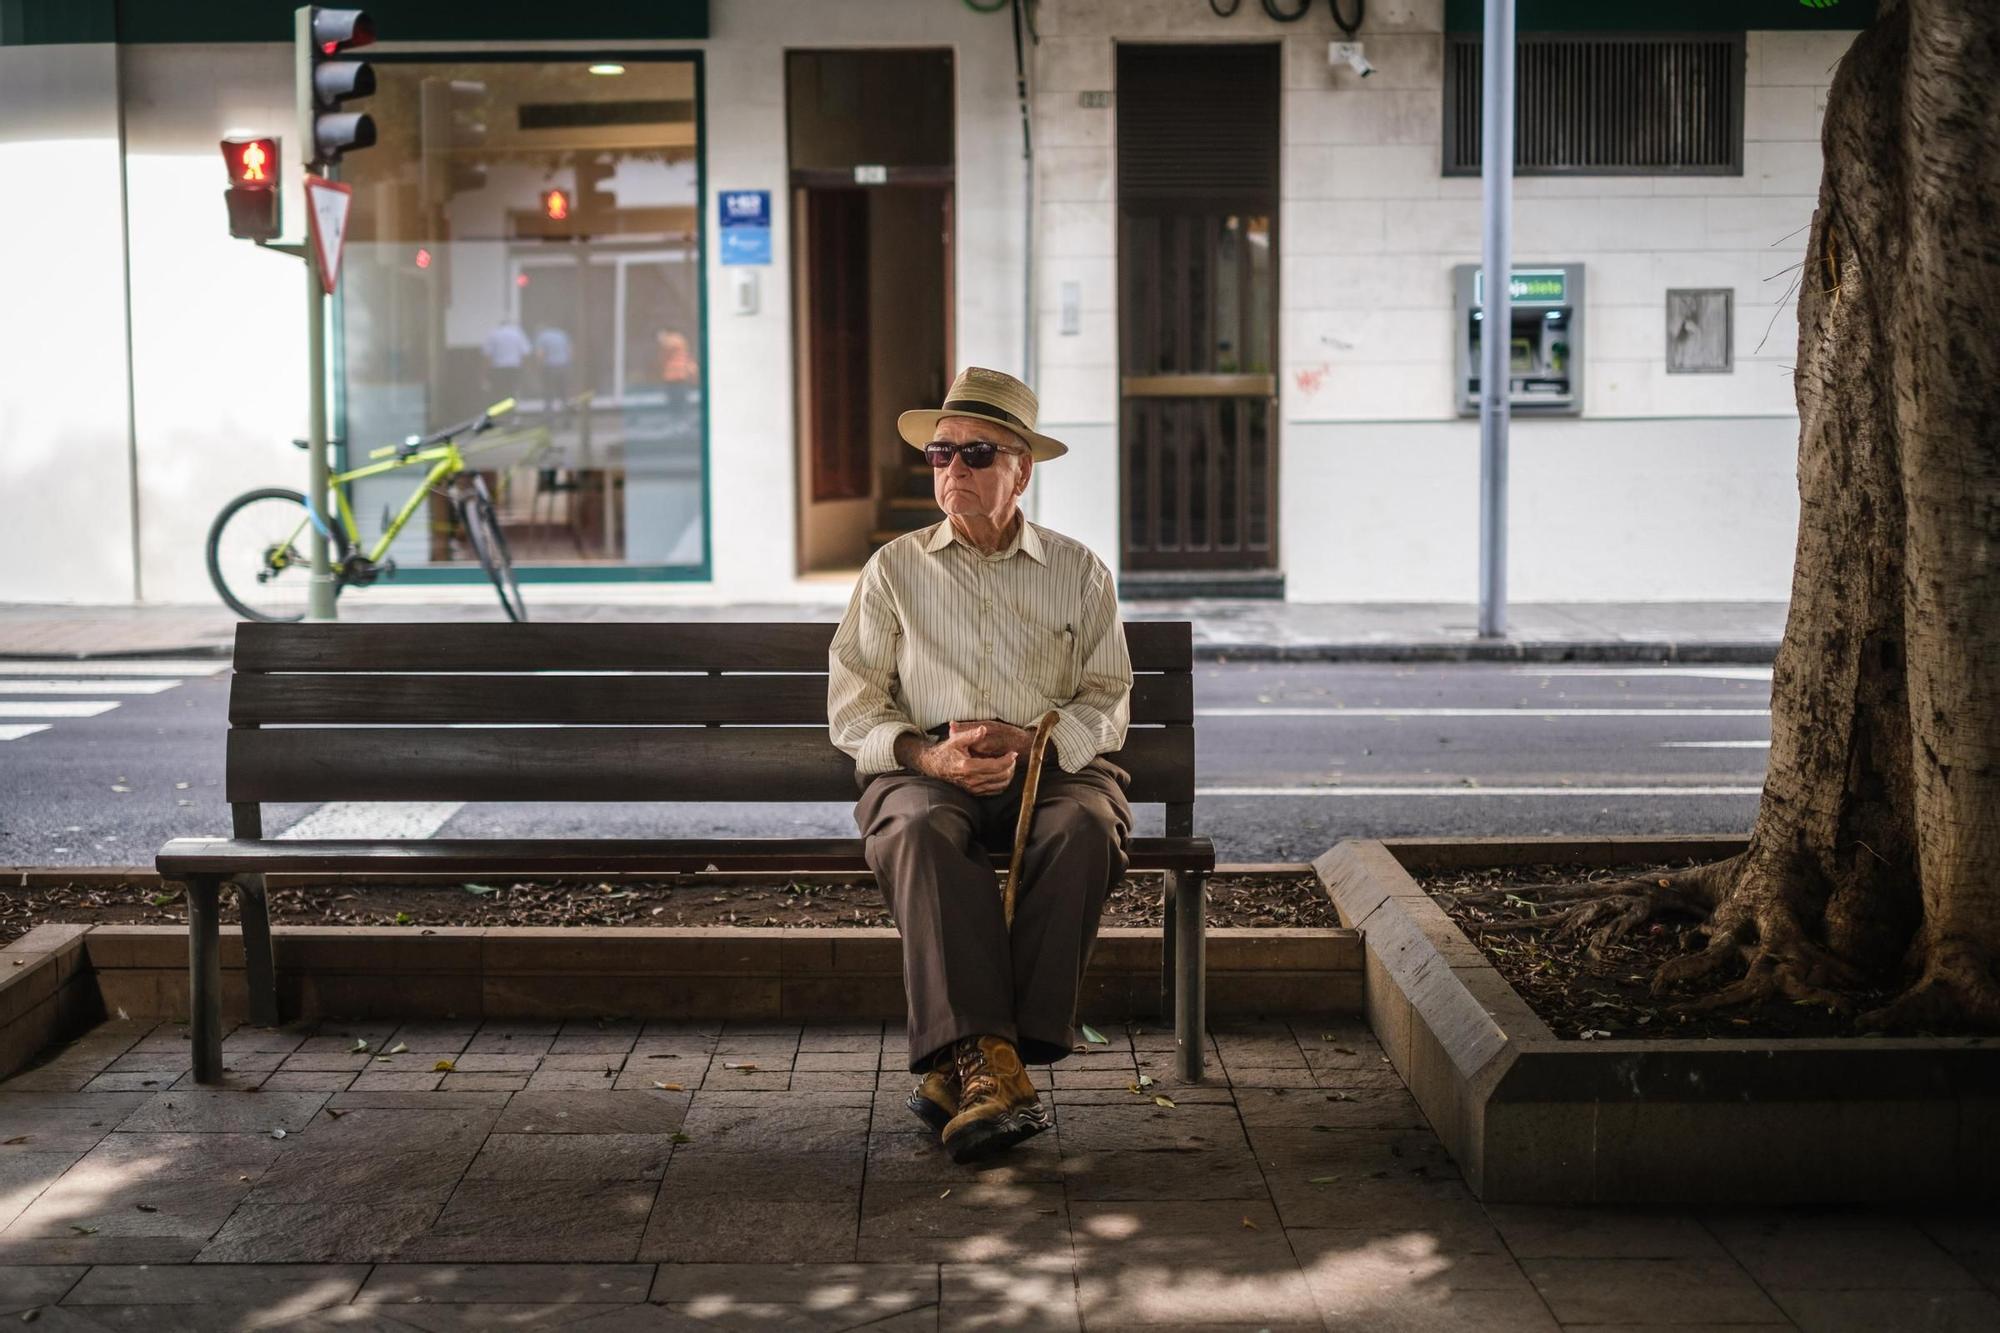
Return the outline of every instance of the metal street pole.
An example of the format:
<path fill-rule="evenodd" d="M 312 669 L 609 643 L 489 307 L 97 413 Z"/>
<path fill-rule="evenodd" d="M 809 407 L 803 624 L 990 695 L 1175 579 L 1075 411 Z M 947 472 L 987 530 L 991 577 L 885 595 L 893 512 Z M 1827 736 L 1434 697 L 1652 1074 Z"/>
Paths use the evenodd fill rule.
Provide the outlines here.
<path fill-rule="evenodd" d="M 317 252 L 309 237 L 306 249 L 308 336 L 309 414 L 307 426 L 309 461 L 308 502 L 321 521 L 312 525 L 310 540 L 311 569 L 308 588 L 307 621 L 323 622 L 336 620 L 336 602 L 327 529 L 336 517 L 328 508 L 329 470 L 327 455 L 325 297 Z"/>
<path fill-rule="evenodd" d="M 336 517 L 326 509 L 329 484 L 327 459 L 325 301 L 319 258 L 309 224 L 305 245 L 307 301 L 309 391 L 307 433 L 309 465 L 308 507 L 319 519 L 311 525 L 307 622 L 327 622 L 336 619 L 336 602 L 327 529 Z M 295 103 L 299 162 L 309 175 L 318 166 L 317 111 L 313 88 L 313 6 L 305 5 L 295 10 Z M 308 194 L 305 207 L 312 208 L 312 200 Z"/>
<path fill-rule="evenodd" d="M 1515 53 L 1515 0 L 1484 0 L 1482 164 L 1483 239 L 1482 270 L 1480 514 L 1480 637 L 1502 637 L 1506 631 L 1506 563 L 1511 354 L 1511 203 Z"/>

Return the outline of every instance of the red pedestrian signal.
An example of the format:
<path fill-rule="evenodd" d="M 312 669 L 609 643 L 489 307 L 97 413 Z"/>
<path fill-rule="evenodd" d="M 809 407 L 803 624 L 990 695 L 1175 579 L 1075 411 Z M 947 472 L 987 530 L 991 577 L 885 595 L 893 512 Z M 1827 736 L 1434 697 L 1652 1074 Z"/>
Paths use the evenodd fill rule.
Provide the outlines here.
<path fill-rule="evenodd" d="M 568 193 L 561 189 L 552 189 L 542 193 L 541 197 L 544 215 L 549 219 L 555 221 L 567 220 L 571 212 L 571 202 Z"/>
<path fill-rule="evenodd" d="M 219 143 L 231 181 L 225 193 L 231 236 L 241 239 L 274 240 L 280 233 L 280 161 L 279 142 L 274 136 L 228 137 Z"/>
<path fill-rule="evenodd" d="M 246 186 L 269 189 L 277 187 L 279 160 L 278 139 L 271 137 L 238 138 L 222 139 L 221 146 L 232 186 Z"/>

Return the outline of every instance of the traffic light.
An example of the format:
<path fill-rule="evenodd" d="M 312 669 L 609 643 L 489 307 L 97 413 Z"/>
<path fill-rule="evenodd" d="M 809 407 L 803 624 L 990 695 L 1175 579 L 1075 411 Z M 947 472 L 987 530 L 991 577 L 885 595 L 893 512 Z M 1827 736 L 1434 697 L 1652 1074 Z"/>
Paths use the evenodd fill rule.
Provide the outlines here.
<path fill-rule="evenodd" d="M 559 188 L 545 191 L 541 193 L 542 210 L 545 217 L 552 221 L 564 221 L 570 218 L 572 207 L 571 199 L 568 192 Z"/>
<path fill-rule="evenodd" d="M 275 137 L 233 137 L 222 139 L 220 146 L 229 174 L 230 183 L 225 192 L 231 236 L 239 239 L 270 240 L 278 238 L 281 227 L 279 176 L 279 143 Z"/>
<path fill-rule="evenodd" d="M 364 61 L 337 59 L 344 51 L 374 43 L 374 25 L 364 10 L 303 6 L 296 12 L 296 68 L 302 132 L 306 134 L 307 167 L 334 165 L 345 151 L 370 147 L 376 142 L 376 126 L 368 114 L 338 110 L 346 102 L 371 95 L 376 87 L 373 68 Z"/>
<path fill-rule="evenodd" d="M 484 148 L 487 130 L 485 119 L 487 87 L 483 81 L 434 77 L 424 79 L 420 86 L 420 157 L 422 197 L 428 206 L 441 207 L 454 195 L 482 190 L 486 182 L 486 166 L 467 158 L 466 153 Z"/>

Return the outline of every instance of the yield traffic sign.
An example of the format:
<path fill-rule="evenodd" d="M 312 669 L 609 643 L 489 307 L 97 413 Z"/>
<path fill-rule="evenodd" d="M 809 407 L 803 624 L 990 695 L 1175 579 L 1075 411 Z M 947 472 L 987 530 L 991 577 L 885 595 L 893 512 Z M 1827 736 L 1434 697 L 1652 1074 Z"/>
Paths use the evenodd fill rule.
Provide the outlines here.
<path fill-rule="evenodd" d="M 352 200 L 352 187 L 309 174 L 305 178 L 311 239 L 315 249 L 322 286 L 329 295 L 337 285 L 345 236 Z"/>

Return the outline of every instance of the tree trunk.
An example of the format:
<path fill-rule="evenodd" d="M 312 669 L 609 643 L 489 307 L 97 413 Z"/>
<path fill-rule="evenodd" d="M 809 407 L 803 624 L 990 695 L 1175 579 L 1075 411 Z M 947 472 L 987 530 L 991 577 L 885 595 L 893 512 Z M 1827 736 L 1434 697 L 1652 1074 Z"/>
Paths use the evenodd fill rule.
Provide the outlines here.
<path fill-rule="evenodd" d="M 1703 1007 L 1782 996 L 1845 1007 L 1869 990 L 1896 995 L 1866 1021 L 1884 1027 L 2000 1026 L 2000 453 L 2000 6 L 1989 0 L 1884 0 L 1882 16 L 1843 57 L 1828 96 L 1822 184 L 1799 283 L 1800 522 L 1789 620 L 1774 668 L 1770 767 L 1756 824 L 1744 855 L 1660 880 L 1622 886 L 1573 915 L 1568 927 L 1608 937 L 1666 909 L 1706 912 L 1708 948 L 1662 967 L 1654 989 L 1746 970 L 1693 1003 Z"/>

